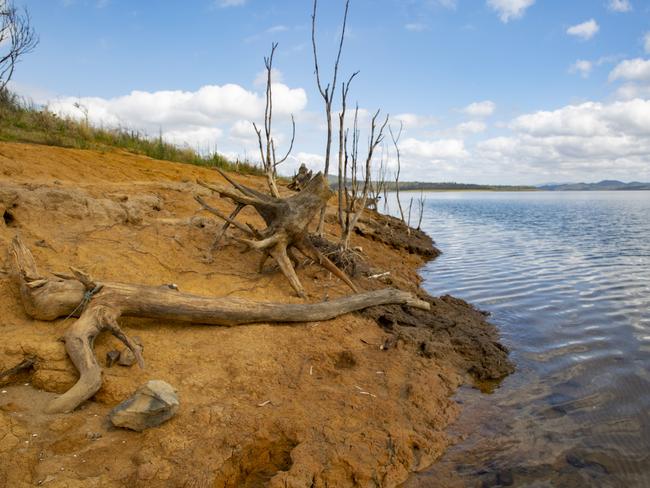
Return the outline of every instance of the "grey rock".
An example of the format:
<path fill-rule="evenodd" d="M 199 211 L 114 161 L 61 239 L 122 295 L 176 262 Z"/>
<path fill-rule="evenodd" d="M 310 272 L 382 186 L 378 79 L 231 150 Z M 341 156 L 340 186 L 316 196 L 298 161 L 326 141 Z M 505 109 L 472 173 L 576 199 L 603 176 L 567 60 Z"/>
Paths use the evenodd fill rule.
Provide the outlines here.
<path fill-rule="evenodd" d="M 122 366 L 130 367 L 137 363 L 137 359 L 133 353 L 128 347 L 124 347 L 119 354 L 119 358 L 116 363 Z M 133 341 L 142 354 L 143 349 L 142 342 L 138 337 L 134 337 Z"/>
<path fill-rule="evenodd" d="M 112 350 L 107 352 L 106 357 L 106 366 L 110 368 L 111 367 L 119 360 L 120 356 L 120 352 L 116 350 Z"/>
<path fill-rule="evenodd" d="M 129 398 L 114 408 L 109 414 L 109 418 L 113 425 L 138 431 L 157 426 L 173 417 L 179 408 L 179 400 L 173 387 L 164 381 L 158 380 L 151 380 L 141 387 Z"/>

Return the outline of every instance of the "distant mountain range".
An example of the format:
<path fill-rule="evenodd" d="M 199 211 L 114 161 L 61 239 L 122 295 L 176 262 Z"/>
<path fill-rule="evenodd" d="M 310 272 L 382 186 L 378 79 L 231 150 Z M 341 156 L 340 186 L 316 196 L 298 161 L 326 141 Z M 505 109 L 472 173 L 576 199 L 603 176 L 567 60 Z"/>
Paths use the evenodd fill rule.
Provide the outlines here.
<path fill-rule="evenodd" d="M 650 190 L 650 183 L 636 182 L 627 183 L 616 180 L 604 180 L 597 183 L 575 183 L 549 184 L 538 186 L 537 189 L 545 191 L 622 191 L 645 190 Z"/>

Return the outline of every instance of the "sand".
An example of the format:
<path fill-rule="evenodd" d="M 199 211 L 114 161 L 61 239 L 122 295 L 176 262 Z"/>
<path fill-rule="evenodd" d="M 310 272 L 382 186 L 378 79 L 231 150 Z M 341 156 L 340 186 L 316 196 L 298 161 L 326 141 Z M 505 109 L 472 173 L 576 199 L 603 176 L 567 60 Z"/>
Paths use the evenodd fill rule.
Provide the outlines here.
<path fill-rule="evenodd" d="M 32 369 L 0 379 L 0 487 L 46 486 L 53 487 L 170 487 L 253 487 L 398 486 L 413 472 L 430 466 L 450 444 L 445 429 L 457 416 L 459 407 L 450 396 L 462 382 L 499 379 L 513 370 L 494 328 L 479 311 L 453 297 L 430 298 L 432 313 L 411 313 L 399 307 L 384 307 L 323 322 L 293 325 L 263 324 L 226 328 L 139 319 L 120 319 L 126 332 L 142 340 L 147 368 L 105 367 L 103 387 L 95 397 L 71 414 L 47 415 L 42 412 L 49 399 L 73 386 L 77 376 L 59 339 L 74 319 L 42 322 L 26 316 L 7 270 L 6 246 L 18 234 L 31 249 L 42 272 L 65 272 L 71 264 L 99 279 L 163 286 L 174 282 L 182 291 L 206 295 L 243 297 L 261 301 L 298 302 L 285 278 L 269 265 L 263 274 L 257 272 L 258 255 L 231 241 L 209 259 L 207 252 L 219 223 L 200 210 L 192 197 L 199 193 L 224 212 L 234 208 L 194 183 L 196 178 L 224 182 L 214 170 L 161 161 L 117 151 L 102 152 L 0 142 L 0 372 L 19 364 L 26 356 L 36 360 Z M 437 253 L 421 236 L 410 246 L 395 222 L 369 213 L 359 235 L 352 239 L 366 274 L 391 273 L 379 280 L 358 275 L 354 281 L 361 289 L 374 289 L 388 284 L 423 294 L 417 269 Z M 177 389 L 181 404 L 178 414 L 164 425 L 139 433 L 113 428 L 106 419 L 109 410 L 150 379 L 165 380 Z M 297 270 L 312 302 L 349 294 L 345 285 L 318 267 L 310 263 Z M 108 351 L 122 348 L 115 338 L 103 334 L 94 346 L 101 365 Z M 234 176 L 246 185 L 264 189 L 262 178 Z M 326 232 L 332 241 L 337 231 L 330 216 Z M 241 214 L 247 221 L 260 222 L 248 208 Z"/>

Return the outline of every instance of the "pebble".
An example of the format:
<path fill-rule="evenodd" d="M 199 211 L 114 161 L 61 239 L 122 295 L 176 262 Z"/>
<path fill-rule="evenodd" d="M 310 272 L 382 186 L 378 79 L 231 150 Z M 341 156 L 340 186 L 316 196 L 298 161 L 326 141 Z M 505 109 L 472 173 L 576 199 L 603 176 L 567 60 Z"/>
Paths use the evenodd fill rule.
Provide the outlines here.
<path fill-rule="evenodd" d="M 164 381 L 158 380 L 151 380 L 141 387 L 129 398 L 113 409 L 109 415 L 110 421 L 116 426 L 138 431 L 142 431 L 148 428 L 157 426 L 173 417 L 179 408 L 179 400 L 173 387 Z"/>

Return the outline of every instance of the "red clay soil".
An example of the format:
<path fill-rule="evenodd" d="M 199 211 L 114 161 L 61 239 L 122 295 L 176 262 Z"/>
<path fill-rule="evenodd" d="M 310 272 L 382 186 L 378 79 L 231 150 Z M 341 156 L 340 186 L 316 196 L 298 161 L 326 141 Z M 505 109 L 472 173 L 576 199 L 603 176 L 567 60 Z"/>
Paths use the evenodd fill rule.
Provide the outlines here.
<path fill-rule="evenodd" d="M 104 367 L 104 385 L 92 400 L 70 414 L 45 415 L 44 408 L 53 397 L 71 387 L 78 377 L 59 339 L 74 319 L 41 322 L 27 317 L 7 269 L 6 249 L 16 234 L 31 248 L 42 272 L 66 272 L 71 264 L 98 279 L 164 286 L 173 282 L 183 291 L 204 295 L 244 297 L 260 301 L 300 303 L 283 275 L 270 267 L 261 275 L 256 271 L 259 256 L 230 241 L 209 260 L 206 252 L 220 223 L 199 210 L 193 196 L 199 194 L 227 213 L 233 204 L 217 198 L 195 183 L 196 179 L 224 182 L 214 170 L 160 161 L 121 152 L 84 151 L 24 144 L 0 143 L 0 374 L 31 358 L 32 366 L 0 377 L 0 487 L 46 486 L 51 487 L 327 487 L 393 487 L 437 460 L 450 441 L 444 430 L 456 417 L 459 409 L 450 397 L 464 380 L 501 378 L 513 369 L 492 325 L 474 308 L 452 297 L 428 298 L 433 306 L 429 314 L 398 307 L 383 307 L 318 323 L 213 327 L 140 319 L 121 319 L 125 331 L 143 342 L 147 368 Z M 167 423 L 141 433 L 112 428 L 106 419 L 109 410 L 150 379 L 165 380 L 177 389 L 181 404 L 178 414 Z M 362 290 L 392 285 L 420 293 L 418 270 L 428 253 L 411 252 L 367 232 L 352 237 L 357 254 L 373 273 L 391 272 L 383 279 L 354 278 Z M 297 270 L 312 302 L 349 294 L 346 286 L 315 265 L 309 263 Z M 94 346 L 102 367 L 108 351 L 122 346 L 113 337 L 102 335 Z M 247 185 L 263 189 L 262 178 L 234 176 Z M 239 215 L 259 224 L 256 215 L 248 208 Z M 327 225 L 328 239 L 336 240 L 336 225 Z"/>

